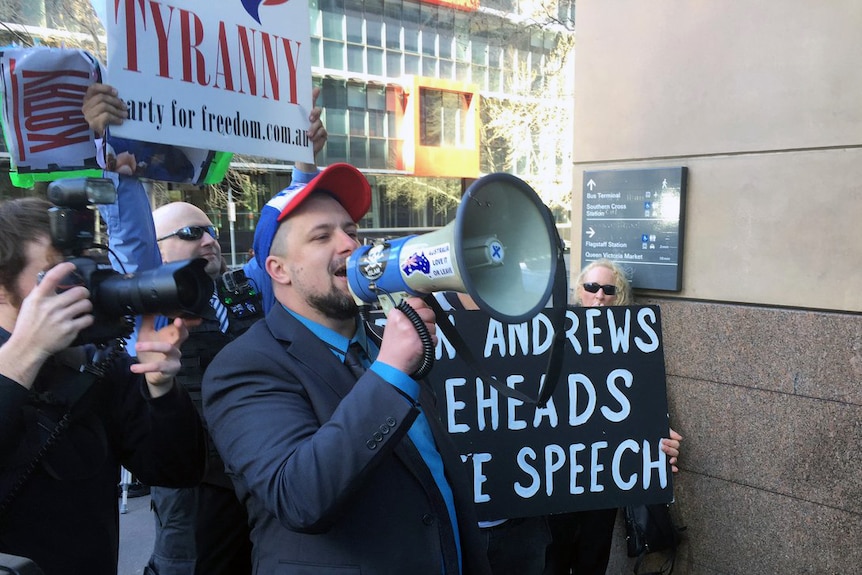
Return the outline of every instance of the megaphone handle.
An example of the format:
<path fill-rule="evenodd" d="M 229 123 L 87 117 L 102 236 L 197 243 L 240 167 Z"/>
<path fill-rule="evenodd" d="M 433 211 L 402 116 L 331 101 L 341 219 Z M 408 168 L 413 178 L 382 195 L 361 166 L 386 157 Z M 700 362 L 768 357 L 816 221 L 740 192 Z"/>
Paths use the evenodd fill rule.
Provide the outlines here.
<path fill-rule="evenodd" d="M 412 373 L 410 377 L 416 380 L 420 380 L 427 376 L 433 367 L 435 351 L 433 341 L 428 330 L 423 321 L 416 311 L 403 299 L 395 308 L 404 313 L 413 325 L 419 335 L 423 348 L 423 353 L 422 362 L 417 370 Z"/>

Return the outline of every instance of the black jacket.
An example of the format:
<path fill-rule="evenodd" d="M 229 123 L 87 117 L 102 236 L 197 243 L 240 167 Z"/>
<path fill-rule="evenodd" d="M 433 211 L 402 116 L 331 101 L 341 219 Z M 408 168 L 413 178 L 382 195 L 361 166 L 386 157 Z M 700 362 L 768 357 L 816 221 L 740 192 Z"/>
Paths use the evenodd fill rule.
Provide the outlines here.
<path fill-rule="evenodd" d="M 0 514 L 0 552 L 32 558 L 47 575 L 71 574 L 116 575 L 117 569 L 119 526 L 117 491 L 120 464 L 127 468 L 142 482 L 149 485 L 194 486 L 203 475 L 205 450 L 201 421 L 187 394 L 178 386 L 162 397 L 151 399 L 144 377 L 128 371 L 133 360 L 122 351 L 108 363 L 106 377 L 92 383 L 85 377 L 80 379 L 71 365 L 93 356 L 92 346 L 72 349 L 50 359 L 42 368 L 31 391 L 0 374 L 0 502 L 7 502 Z M 67 409 L 76 384 L 89 390 L 75 403 L 69 425 L 10 501 L 8 495 Z M 0 346 L 8 340 L 9 334 L 0 329 Z"/>

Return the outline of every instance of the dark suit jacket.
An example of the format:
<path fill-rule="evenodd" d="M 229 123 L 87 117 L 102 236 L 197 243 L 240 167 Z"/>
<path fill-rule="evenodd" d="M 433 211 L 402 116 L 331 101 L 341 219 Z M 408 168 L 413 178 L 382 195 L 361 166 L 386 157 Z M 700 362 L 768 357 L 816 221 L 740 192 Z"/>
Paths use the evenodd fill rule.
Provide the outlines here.
<path fill-rule="evenodd" d="M 204 413 L 212 436 L 234 482 L 238 495 L 249 510 L 256 574 L 332 574 L 453 575 L 458 573 L 452 530 L 445 503 L 419 453 L 406 434 L 419 411 L 393 387 L 370 370 L 357 381 L 323 342 L 279 305 L 275 305 L 266 318 L 220 352 L 207 371 L 203 384 Z M 490 573 L 474 513 L 471 488 L 457 453 L 436 415 L 425 385 L 420 399 L 438 445 L 455 498 L 465 575 Z"/>

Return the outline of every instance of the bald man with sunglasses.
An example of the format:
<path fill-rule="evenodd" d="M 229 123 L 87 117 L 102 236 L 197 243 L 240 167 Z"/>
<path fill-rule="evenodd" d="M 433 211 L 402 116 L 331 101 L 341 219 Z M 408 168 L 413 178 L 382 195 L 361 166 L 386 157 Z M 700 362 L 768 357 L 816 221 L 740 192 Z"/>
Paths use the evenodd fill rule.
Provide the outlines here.
<path fill-rule="evenodd" d="M 175 202 L 160 207 L 153 212 L 153 217 L 159 250 L 165 263 L 194 258 L 204 258 L 207 262 L 205 270 L 213 280 L 218 278 L 222 265 L 222 253 L 218 238 L 218 232 L 205 213 L 194 205 L 182 202 Z"/>
<path fill-rule="evenodd" d="M 210 309 L 205 312 L 200 324 L 189 329 L 189 337 L 182 349 L 182 368 L 176 379 L 189 392 L 199 409 L 203 373 L 215 355 L 228 343 L 243 333 L 264 314 L 264 303 L 259 293 L 268 288 L 269 279 L 250 269 L 248 275 L 257 277 L 258 294 L 239 305 L 226 306 L 218 296 L 216 285 L 224 266 L 217 229 L 201 209 L 186 202 L 173 202 L 157 208 L 149 221 L 149 200 L 143 187 L 137 179 L 113 175 L 119 179 L 118 201 L 113 205 L 98 207 L 108 225 L 111 246 L 115 253 L 115 265 L 130 271 L 147 269 L 165 263 L 193 258 L 204 258 L 207 262 L 205 270 L 215 282 Z M 203 481 L 195 488 L 177 489 L 152 486 L 151 501 L 155 515 L 156 539 L 152 556 L 144 571 L 145 575 L 245 575 L 251 573 L 251 549 L 247 512 L 237 498 L 218 453 L 209 441 L 207 471 Z M 104 84 L 92 84 L 88 90 L 82 110 L 91 127 L 99 136 L 108 125 L 122 122 L 126 117 L 125 107 L 113 88 Z M 315 155 L 323 148 L 327 135 L 320 119 L 321 109 L 315 106 L 309 118 L 310 126 L 307 131 Z M 313 164 L 297 163 L 293 173 L 292 186 L 307 183 L 319 172 Z M 313 97 L 316 101 L 319 90 L 315 89 Z"/>

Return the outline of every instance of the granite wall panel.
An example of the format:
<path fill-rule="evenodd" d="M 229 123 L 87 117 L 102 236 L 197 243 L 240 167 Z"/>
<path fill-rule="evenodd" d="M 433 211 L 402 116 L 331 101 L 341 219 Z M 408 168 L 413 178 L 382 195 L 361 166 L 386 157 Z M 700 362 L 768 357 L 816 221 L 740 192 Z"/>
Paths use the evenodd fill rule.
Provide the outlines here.
<path fill-rule="evenodd" d="M 685 436 L 679 472 L 675 479 L 675 517 L 687 528 L 675 572 L 694 575 L 784 573 L 862 574 L 862 554 L 857 535 L 862 524 L 862 373 L 859 369 L 862 344 L 862 315 L 644 297 L 642 302 L 661 306 L 671 425 Z M 615 546 L 608 573 L 630 573 L 632 562 L 626 557 L 622 521 L 618 519 Z M 659 553 L 649 559 L 652 567 L 659 566 L 663 557 Z"/>

